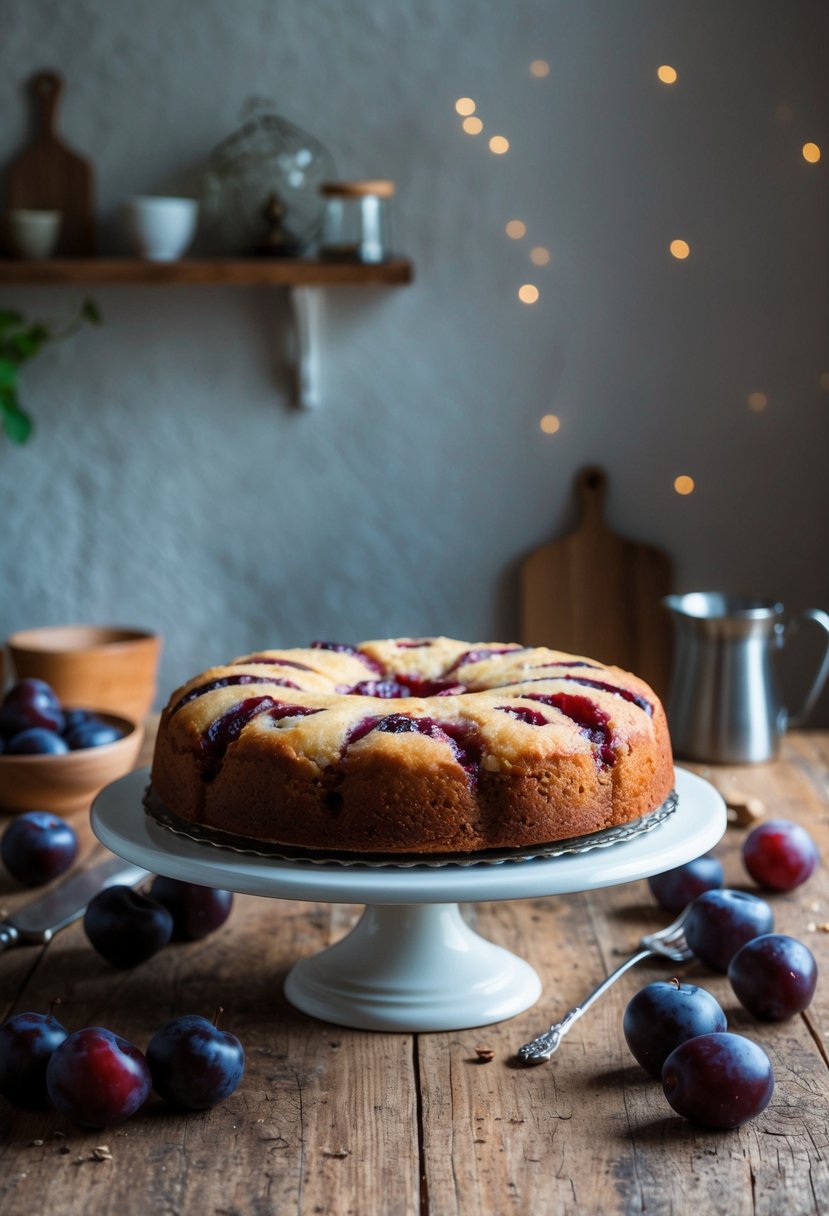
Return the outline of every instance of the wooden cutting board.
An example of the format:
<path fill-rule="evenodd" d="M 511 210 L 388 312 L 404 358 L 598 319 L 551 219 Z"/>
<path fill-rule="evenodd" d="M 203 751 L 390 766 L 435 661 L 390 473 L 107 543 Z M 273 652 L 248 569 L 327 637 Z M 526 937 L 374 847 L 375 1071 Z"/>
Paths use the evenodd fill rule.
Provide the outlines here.
<path fill-rule="evenodd" d="M 667 555 L 651 545 L 634 543 L 613 533 L 602 515 L 608 479 L 601 468 L 586 468 L 577 475 L 575 486 L 581 509 L 581 519 L 575 531 L 528 554 L 521 567 L 521 642 L 526 645 L 542 645 L 595 658 L 631 670 L 650 683 L 661 697 L 667 695 L 671 639 L 670 620 L 659 600 L 672 591 L 672 565 Z"/>
<path fill-rule="evenodd" d="M 35 134 L 32 143 L 11 165 L 8 175 L 8 207 L 61 211 L 63 215 L 57 253 L 64 256 L 91 256 L 94 252 L 94 175 L 89 161 L 74 152 L 61 140 L 56 129 L 58 104 L 65 84 L 62 78 L 56 71 L 44 71 L 35 75 L 30 82 L 35 110 Z"/>

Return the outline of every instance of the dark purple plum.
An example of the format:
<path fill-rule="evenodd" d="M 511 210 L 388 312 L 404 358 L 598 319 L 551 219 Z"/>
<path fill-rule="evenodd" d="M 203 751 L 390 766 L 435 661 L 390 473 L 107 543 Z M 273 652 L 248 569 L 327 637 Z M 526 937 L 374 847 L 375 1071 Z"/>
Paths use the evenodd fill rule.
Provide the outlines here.
<path fill-rule="evenodd" d="M 58 1112 L 84 1128 L 103 1128 L 126 1120 L 141 1107 L 149 1095 L 152 1085 L 151 1075 L 146 1059 L 137 1047 L 105 1028 L 91 1027 L 79 1030 L 68 1036 L 52 1053 L 46 1072 L 46 1081 L 49 1098 Z"/>
<path fill-rule="evenodd" d="M 51 1013 L 24 1012 L 11 1017 L 0 1028 L 0 1093 L 14 1105 L 28 1109 L 43 1109 L 49 1105 L 46 1083 L 46 1069 L 52 1053 L 68 1037 L 68 1032 Z"/>
<path fill-rule="evenodd" d="M 816 988 L 818 971 L 815 958 L 807 946 L 796 939 L 782 934 L 768 934 L 753 939 L 741 948 L 731 961 L 728 970 L 728 978 L 735 993 L 742 1005 L 758 1018 L 767 1021 L 783 1021 L 806 1009 L 811 1002 Z"/>
<path fill-rule="evenodd" d="M 663 1064 L 672 1051 L 681 1043 L 699 1035 L 726 1030 L 727 1022 L 724 1012 L 714 997 L 704 989 L 694 985 L 673 980 L 669 982 L 659 981 L 647 985 L 632 997 L 624 1012 L 623 1029 L 629 1048 L 640 1065 L 655 1079 L 661 1078 Z"/>
<path fill-rule="evenodd" d="M 171 941 L 173 930 L 173 918 L 169 910 L 157 901 L 124 885 L 112 885 L 97 894 L 87 906 L 83 923 L 88 939 L 97 952 L 115 967 L 128 968 L 143 963 Z"/>
<path fill-rule="evenodd" d="M 387 679 L 372 679 L 359 682 L 348 690 L 350 694 L 368 696 L 386 699 L 406 697 L 412 695 L 408 686 L 388 677 Z"/>
<path fill-rule="evenodd" d="M 46 811 L 32 811 L 21 814 L 11 821 L 0 840 L 0 858 L 12 877 L 24 885 L 34 887 L 47 883 L 66 871 L 73 863 L 78 853 L 78 840 L 75 830 L 66 821 Z"/>
<path fill-rule="evenodd" d="M 69 751 L 69 746 L 63 737 L 54 731 L 39 727 L 30 727 L 10 737 L 7 742 L 7 755 L 31 755 L 64 754 Z"/>
<path fill-rule="evenodd" d="M 728 1032 L 707 1034 L 690 1039 L 678 1046 L 668 1057 L 663 1067 L 662 1076 L 663 1091 L 671 1107 L 684 1118 L 695 1124 L 716 1129 L 732 1129 L 740 1126 L 763 1111 L 769 1103 L 774 1087 L 774 1078 L 770 1060 L 762 1048 L 747 1038 Z"/>
<path fill-rule="evenodd" d="M 159 1029 L 148 1046 L 147 1058 L 155 1090 L 168 1103 L 176 1107 L 193 1110 L 208 1109 L 230 1096 L 241 1082 L 245 1064 L 244 1048 L 236 1036 L 219 1029 L 217 1025 L 198 1015 L 184 1015 L 174 1019 Z"/>
<path fill-rule="evenodd" d="M 790 891 L 805 882 L 815 870 L 819 857 L 817 848 L 808 832 L 798 824 L 788 820 L 774 819 L 761 824 L 752 831 L 743 843 L 742 856 L 745 867 L 750 875 L 760 886 L 770 890 L 782 892 Z"/>
<path fill-rule="evenodd" d="M 122 732 L 117 726 L 93 718 L 88 721 L 77 725 L 64 732 L 64 738 L 70 750 L 79 750 L 102 746 L 116 741 L 122 737 Z"/>
<path fill-rule="evenodd" d="M 724 883 L 724 873 L 722 863 L 711 855 L 704 855 L 674 869 L 649 877 L 648 884 L 651 892 L 661 908 L 669 913 L 678 913 L 699 895 L 708 890 L 722 888 Z"/>
<path fill-rule="evenodd" d="M 150 889 L 151 897 L 167 908 L 173 918 L 173 940 L 198 940 L 217 930 L 229 917 L 233 902 L 232 892 L 159 876 L 154 879 Z"/>
<path fill-rule="evenodd" d="M 13 685 L 6 695 L 0 707 L 0 732 L 8 737 L 33 727 L 59 732 L 64 728 L 64 717 L 59 699 L 52 688 L 42 680 L 31 678 L 26 678 Z"/>
<path fill-rule="evenodd" d="M 688 945 L 698 959 L 716 971 L 725 973 L 733 957 L 744 944 L 754 938 L 771 932 L 773 928 L 773 912 L 765 901 L 748 893 L 726 889 L 706 891 L 694 900 L 684 924 L 685 934 Z"/>

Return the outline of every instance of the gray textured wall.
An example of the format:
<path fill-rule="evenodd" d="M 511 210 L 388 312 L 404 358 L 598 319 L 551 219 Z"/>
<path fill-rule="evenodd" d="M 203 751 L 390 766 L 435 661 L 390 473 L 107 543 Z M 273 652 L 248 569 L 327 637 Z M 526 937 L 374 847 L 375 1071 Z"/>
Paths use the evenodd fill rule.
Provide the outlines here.
<path fill-rule="evenodd" d="M 827 185 L 829 93 L 825 64 L 829 11 L 820 0 L 519 0 L 509 5 L 457 0 L 176 0 L 2 0 L 0 163 L 16 154 L 28 133 L 21 84 L 36 67 L 57 66 L 69 81 L 61 118 L 65 137 L 95 160 L 105 240 L 117 248 L 117 209 L 131 193 L 151 193 L 235 128 L 244 98 L 260 92 L 331 147 L 342 176 L 388 175 L 397 181 L 397 244 L 416 262 L 417 284 L 405 289 L 327 293 L 324 408 L 303 414 L 291 408 L 284 359 L 286 304 L 279 290 L 233 288 L 95 289 L 106 325 L 46 354 L 27 374 L 24 389 L 39 432 L 23 451 L 0 443 L 0 630 L 75 620 L 154 624 L 167 637 L 161 691 L 209 663 L 256 646 L 439 631 L 475 639 L 516 635 L 516 563 L 524 551 L 572 524 L 571 477 L 587 461 L 609 469 L 612 525 L 673 554 L 681 588 L 721 587 L 783 597 L 790 606 L 829 605 L 827 436 L 829 352 Z M 80 299 L 73 289 L 0 289 L 0 306 L 59 316 Z M 512 140 L 503 158 L 461 131 L 454 100 L 472 95 L 487 126 Z M 680 264 L 666 250 L 675 235 L 689 240 L 693 256 Z M 806 139 L 823 144 L 824 160 L 808 166 L 799 152 Z M 509 241 L 503 224 L 515 216 L 528 223 L 528 239 Z M 515 292 L 527 280 L 540 286 L 540 302 L 524 307 Z M 683 499 L 671 487 L 677 473 L 693 475 L 697 492 Z M 654 76 L 661 62 L 679 69 L 679 83 L 666 88 Z M 530 267 L 530 245 L 550 247 L 550 266 Z M 562 419 L 557 435 L 542 435 L 538 419 L 550 411 Z M 550 76 L 534 80 L 527 67 L 535 57 L 550 61 Z M 752 413 L 747 395 L 766 392 L 768 409 Z"/>

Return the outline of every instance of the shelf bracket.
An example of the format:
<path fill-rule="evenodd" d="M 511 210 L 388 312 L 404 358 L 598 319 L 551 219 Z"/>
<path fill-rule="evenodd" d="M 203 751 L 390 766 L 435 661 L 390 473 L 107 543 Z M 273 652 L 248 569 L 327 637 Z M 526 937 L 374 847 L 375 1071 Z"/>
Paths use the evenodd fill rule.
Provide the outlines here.
<path fill-rule="evenodd" d="M 300 408 L 317 408 L 321 403 L 321 337 L 323 306 L 323 289 L 311 286 L 291 286 L 289 290 L 290 304 L 293 321 L 294 353 L 294 404 Z"/>

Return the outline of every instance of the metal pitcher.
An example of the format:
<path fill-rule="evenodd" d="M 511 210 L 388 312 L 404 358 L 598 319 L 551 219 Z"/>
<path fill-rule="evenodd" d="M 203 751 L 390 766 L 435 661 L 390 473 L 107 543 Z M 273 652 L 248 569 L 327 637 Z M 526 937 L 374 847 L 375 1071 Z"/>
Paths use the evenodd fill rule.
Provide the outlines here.
<path fill-rule="evenodd" d="M 809 609 L 786 621 L 782 603 L 714 592 L 696 592 L 662 599 L 673 620 L 675 645 L 667 712 L 675 754 L 689 759 L 718 763 L 749 763 L 769 760 L 776 754 L 779 738 L 789 728 L 804 724 L 829 674 L 829 614 L 818 609 Z M 772 658 L 802 621 L 816 622 L 827 634 L 822 660 L 798 713 L 792 715 L 781 703 Z"/>

